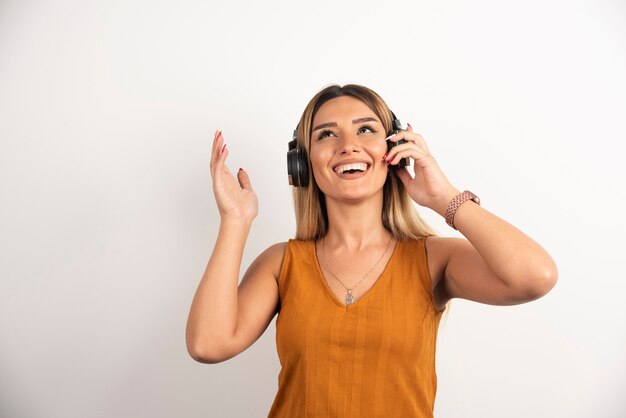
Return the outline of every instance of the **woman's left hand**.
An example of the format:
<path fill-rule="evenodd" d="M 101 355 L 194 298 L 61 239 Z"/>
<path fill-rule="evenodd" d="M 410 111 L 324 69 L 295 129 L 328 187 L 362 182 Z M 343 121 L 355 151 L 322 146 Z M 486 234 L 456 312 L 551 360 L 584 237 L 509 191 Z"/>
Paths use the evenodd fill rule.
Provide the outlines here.
<path fill-rule="evenodd" d="M 406 130 L 400 131 L 393 137 L 388 140 L 396 142 L 403 138 L 407 143 L 394 146 L 384 159 L 389 162 L 390 169 L 403 158 L 410 158 L 414 160 L 414 167 L 415 177 L 413 178 L 406 168 L 400 167 L 393 169 L 403 183 L 410 197 L 419 205 L 428 207 L 443 215 L 448 204 L 453 197 L 461 192 L 452 186 L 431 154 L 424 140 L 420 134 L 415 133 L 409 124 Z"/>

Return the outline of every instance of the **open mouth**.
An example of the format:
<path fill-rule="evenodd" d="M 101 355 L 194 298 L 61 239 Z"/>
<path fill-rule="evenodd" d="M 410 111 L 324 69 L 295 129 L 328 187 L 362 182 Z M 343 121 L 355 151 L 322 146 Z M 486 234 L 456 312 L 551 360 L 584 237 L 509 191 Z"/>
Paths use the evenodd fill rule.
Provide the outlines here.
<path fill-rule="evenodd" d="M 333 169 L 337 175 L 343 179 L 355 179 L 364 176 L 370 167 L 370 163 L 359 162 L 354 163 L 350 163 L 344 164 L 339 165 Z"/>
<path fill-rule="evenodd" d="M 347 174 L 363 173 L 369 168 L 369 164 L 360 162 L 356 163 L 343 164 L 338 166 L 333 169 L 338 175 Z"/>

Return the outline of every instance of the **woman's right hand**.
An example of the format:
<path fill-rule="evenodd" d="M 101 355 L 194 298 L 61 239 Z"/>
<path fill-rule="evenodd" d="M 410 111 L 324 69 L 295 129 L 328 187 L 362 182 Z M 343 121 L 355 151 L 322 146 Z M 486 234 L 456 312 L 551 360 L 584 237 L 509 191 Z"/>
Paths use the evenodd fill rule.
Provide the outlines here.
<path fill-rule="evenodd" d="M 258 212 L 258 203 L 256 195 L 253 190 L 247 173 L 243 169 L 239 169 L 236 179 L 230 172 L 225 163 L 226 158 L 229 152 L 225 144 L 221 131 L 216 131 L 212 149 L 210 168 L 213 181 L 213 190 L 215 195 L 218 208 L 222 220 L 230 219 L 251 222 L 256 216 Z"/>

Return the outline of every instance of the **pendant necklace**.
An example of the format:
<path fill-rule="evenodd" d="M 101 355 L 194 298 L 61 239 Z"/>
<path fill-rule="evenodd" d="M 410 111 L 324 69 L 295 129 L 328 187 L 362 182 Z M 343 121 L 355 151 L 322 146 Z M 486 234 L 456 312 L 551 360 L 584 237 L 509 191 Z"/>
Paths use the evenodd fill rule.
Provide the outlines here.
<path fill-rule="evenodd" d="M 374 269 L 380 262 L 384 257 L 388 250 L 390 244 L 393 238 L 393 234 L 389 240 L 386 247 L 384 252 L 378 260 L 362 278 L 355 284 L 350 288 L 349 288 L 330 270 L 326 261 L 325 246 L 325 236 L 322 242 L 323 265 L 326 270 L 336 279 L 339 281 L 344 288 L 346 288 L 347 292 L 344 298 L 345 305 L 351 305 L 354 301 L 354 297 L 352 293 L 353 289 L 365 279 Z"/>

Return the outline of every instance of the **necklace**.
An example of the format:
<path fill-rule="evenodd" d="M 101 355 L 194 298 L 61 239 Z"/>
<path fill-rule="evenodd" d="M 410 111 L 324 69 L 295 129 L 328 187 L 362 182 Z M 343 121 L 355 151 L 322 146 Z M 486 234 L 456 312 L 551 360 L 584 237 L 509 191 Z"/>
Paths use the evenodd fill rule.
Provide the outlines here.
<path fill-rule="evenodd" d="M 352 294 L 353 289 L 365 279 L 374 269 L 380 262 L 384 257 L 388 250 L 390 244 L 393 238 L 393 234 L 389 240 L 386 247 L 384 252 L 378 260 L 362 278 L 355 284 L 350 288 L 349 288 L 330 270 L 326 261 L 325 246 L 325 236 L 322 242 L 323 265 L 326 270 L 336 279 L 341 283 L 344 288 L 346 288 L 347 292 L 344 298 L 345 305 L 351 305 L 354 301 L 354 297 Z"/>

